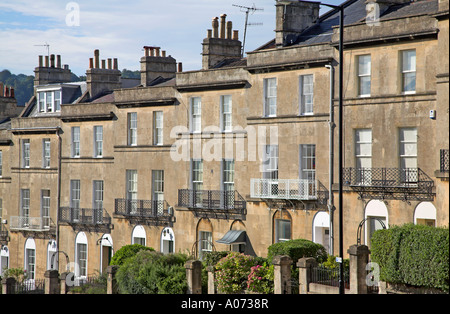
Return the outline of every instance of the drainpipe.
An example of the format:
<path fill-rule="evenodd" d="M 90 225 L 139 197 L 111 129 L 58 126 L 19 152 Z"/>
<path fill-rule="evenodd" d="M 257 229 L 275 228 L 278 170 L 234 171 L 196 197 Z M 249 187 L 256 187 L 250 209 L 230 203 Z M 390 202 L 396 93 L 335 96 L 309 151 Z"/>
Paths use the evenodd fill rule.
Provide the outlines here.
<path fill-rule="evenodd" d="M 329 222 L 329 254 L 334 256 L 334 237 L 333 216 L 335 208 L 334 203 L 334 199 L 332 189 L 334 174 L 334 130 L 336 126 L 334 122 L 334 108 L 333 104 L 334 90 L 334 69 L 331 64 L 324 66 L 330 70 L 330 87 L 329 124 L 329 196 L 328 200 Z"/>
<path fill-rule="evenodd" d="M 58 253 L 60 251 L 59 230 L 60 226 L 59 221 L 60 203 L 61 197 L 61 158 L 62 150 L 61 127 L 59 127 L 57 131 L 58 141 L 58 171 L 57 198 L 57 203 L 56 224 L 56 241 L 57 249 Z M 58 262 L 58 272 L 59 270 L 59 264 Z M 69 258 L 66 255 L 67 259 Z"/>

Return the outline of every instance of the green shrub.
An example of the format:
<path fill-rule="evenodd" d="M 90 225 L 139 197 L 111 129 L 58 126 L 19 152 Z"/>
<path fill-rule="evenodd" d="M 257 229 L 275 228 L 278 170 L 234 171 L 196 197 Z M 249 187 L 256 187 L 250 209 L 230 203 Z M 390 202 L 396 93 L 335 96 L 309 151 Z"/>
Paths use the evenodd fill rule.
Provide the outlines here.
<path fill-rule="evenodd" d="M 258 265 L 251 267 L 251 271 L 248 276 L 247 283 L 247 290 L 255 293 L 268 294 L 272 294 L 274 291 L 274 266 L 266 263 L 262 265 Z"/>
<path fill-rule="evenodd" d="M 408 224 L 403 226 L 395 226 L 389 229 L 376 231 L 371 240 L 371 253 L 372 261 L 378 263 L 380 267 L 380 280 L 393 283 L 400 283 L 415 286 L 434 288 L 449 292 L 449 228 L 438 228 L 419 225 Z"/>
<path fill-rule="evenodd" d="M 283 242 L 276 243 L 268 247 L 268 260 L 271 264 L 274 256 L 281 255 L 286 255 L 292 258 L 294 265 L 301 257 L 314 257 L 320 263 L 327 260 L 327 253 L 325 248 L 321 245 L 305 239 L 296 239 Z"/>
<path fill-rule="evenodd" d="M 149 247 L 144 246 L 139 244 L 133 244 L 131 245 L 126 245 L 122 247 L 117 251 L 115 253 L 112 258 L 110 262 L 110 265 L 115 265 L 120 266 L 124 263 L 127 258 L 134 256 L 141 250 L 154 251 L 154 249 Z"/>
<path fill-rule="evenodd" d="M 212 251 L 210 252 L 204 252 L 203 258 L 202 262 L 203 262 L 204 267 L 209 266 L 215 266 L 219 261 L 221 259 L 226 256 L 231 252 L 229 251 Z"/>
<path fill-rule="evenodd" d="M 235 252 L 230 252 L 227 256 L 222 258 L 215 266 L 216 270 L 216 279 L 218 290 L 223 293 L 239 293 L 245 290 L 247 286 L 248 275 L 249 275 L 251 271 L 251 267 L 254 266 L 254 257 L 246 255 Z"/>
<path fill-rule="evenodd" d="M 119 267 L 117 274 L 117 282 L 121 293 L 128 294 L 184 294 L 187 290 L 186 271 L 184 265 L 188 259 L 187 255 L 179 253 L 173 254 L 165 254 L 147 250 L 141 250 L 134 256 L 127 259 L 123 265 Z"/>

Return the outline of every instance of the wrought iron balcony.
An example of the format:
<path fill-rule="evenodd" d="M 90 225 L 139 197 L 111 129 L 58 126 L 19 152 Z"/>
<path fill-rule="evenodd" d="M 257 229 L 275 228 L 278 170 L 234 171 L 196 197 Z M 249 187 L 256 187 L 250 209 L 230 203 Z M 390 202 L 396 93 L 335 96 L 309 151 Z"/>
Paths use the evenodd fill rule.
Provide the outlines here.
<path fill-rule="evenodd" d="M 433 198 L 433 194 L 434 181 L 419 168 L 408 168 L 404 169 L 394 168 L 343 168 L 343 185 L 348 186 L 359 192 L 362 198 L 380 198 L 384 199 L 419 200 L 429 200 Z"/>
<path fill-rule="evenodd" d="M 448 173 L 449 171 L 449 149 L 441 149 L 440 152 L 440 172 L 444 173 Z"/>
<path fill-rule="evenodd" d="M 52 220 L 48 217 L 40 217 L 18 216 L 10 216 L 10 230 L 19 231 L 23 231 L 44 232 L 54 230 L 55 226 Z"/>
<path fill-rule="evenodd" d="M 178 192 L 178 206 L 187 208 L 194 211 L 197 216 L 228 219 L 229 218 L 236 215 L 242 218 L 246 215 L 246 201 L 237 191 L 209 190 L 180 189 Z"/>
<path fill-rule="evenodd" d="M 251 198 L 273 199 L 296 200 L 318 200 L 318 184 L 316 180 L 298 179 L 251 179 L 250 194 Z"/>
<path fill-rule="evenodd" d="M 115 209 L 114 213 L 117 215 L 121 215 L 126 217 L 129 219 L 133 219 L 146 222 L 153 225 L 165 225 L 174 221 L 174 215 L 173 208 L 169 206 L 167 202 L 163 200 L 142 200 L 120 199 L 115 199 Z"/>
<path fill-rule="evenodd" d="M 59 214 L 59 222 L 69 223 L 75 225 L 93 226 L 104 225 L 111 225 L 111 218 L 105 209 L 87 208 L 60 207 Z"/>

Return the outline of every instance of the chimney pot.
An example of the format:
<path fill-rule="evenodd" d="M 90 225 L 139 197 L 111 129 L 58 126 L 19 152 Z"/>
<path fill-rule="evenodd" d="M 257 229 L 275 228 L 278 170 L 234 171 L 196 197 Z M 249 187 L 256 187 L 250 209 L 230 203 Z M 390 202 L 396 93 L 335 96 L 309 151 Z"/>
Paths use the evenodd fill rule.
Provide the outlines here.
<path fill-rule="evenodd" d="M 156 52 L 156 57 L 159 57 L 160 55 L 160 48 L 158 47 L 155 48 Z"/>
<path fill-rule="evenodd" d="M 89 58 L 89 67 L 90 69 L 94 68 L 94 59 L 93 58 Z"/>
<path fill-rule="evenodd" d="M 162 57 L 166 57 L 166 51 L 162 50 Z"/>
<path fill-rule="evenodd" d="M 118 70 L 118 59 L 116 58 L 114 58 L 114 70 Z"/>
<path fill-rule="evenodd" d="M 49 67 L 49 56 L 45 56 L 45 67 Z"/>
<path fill-rule="evenodd" d="M 0 83 L 0 97 L 3 97 L 4 95 L 4 85 L 1 81 Z"/>
<path fill-rule="evenodd" d="M 226 14 L 222 14 L 220 17 L 221 21 L 220 28 L 220 38 L 225 39 L 226 25 L 226 16 L 227 16 Z"/>
<path fill-rule="evenodd" d="M 110 58 L 108 58 L 108 69 L 112 69 L 112 59 Z"/>
<path fill-rule="evenodd" d="M 97 68 L 97 70 L 100 66 L 99 54 L 99 50 L 97 48 L 94 52 L 94 58 L 95 68 Z"/>
<path fill-rule="evenodd" d="M 15 98 L 15 94 L 14 89 L 12 86 L 10 89 L 10 96 L 11 98 Z"/>
<path fill-rule="evenodd" d="M 104 60 L 101 60 L 102 69 L 106 69 L 106 60 L 102 59 Z"/>
<path fill-rule="evenodd" d="M 232 21 L 227 21 L 226 27 L 227 27 L 226 39 L 232 39 Z"/>
<path fill-rule="evenodd" d="M 8 97 L 6 98 L 10 97 L 9 92 L 9 87 L 7 86 L 5 86 L 5 90 L 4 97 Z"/>
<path fill-rule="evenodd" d="M 231 39 L 235 40 L 239 40 L 239 31 L 238 30 L 234 30 L 233 33 L 233 38 Z"/>
<path fill-rule="evenodd" d="M 50 56 L 50 64 L 53 69 L 55 66 L 55 55 L 53 54 L 51 55 Z"/>
<path fill-rule="evenodd" d="M 182 72 L 183 70 L 182 62 L 179 62 L 178 65 L 178 72 Z"/>
<path fill-rule="evenodd" d="M 208 29 L 207 32 L 207 38 L 211 38 L 212 36 L 212 29 Z"/>
<path fill-rule="evenodd" d="M 43 57 L 41 54 L 39 57 L 39 67 L 43 67 Z"/>
<path fill-rule="evenodd" d="M 57 55 L 56 64 L 56 66 L 57 68 L 61 68 L 61 55 Z"/>
<path fill-rule="evenodd" d="M 219 23 L 218 21 L 218 17 L 214 17 L 212 20 L 213 36 L 213 38 L 217 38 L 219 37 L 218 32 Z"/>

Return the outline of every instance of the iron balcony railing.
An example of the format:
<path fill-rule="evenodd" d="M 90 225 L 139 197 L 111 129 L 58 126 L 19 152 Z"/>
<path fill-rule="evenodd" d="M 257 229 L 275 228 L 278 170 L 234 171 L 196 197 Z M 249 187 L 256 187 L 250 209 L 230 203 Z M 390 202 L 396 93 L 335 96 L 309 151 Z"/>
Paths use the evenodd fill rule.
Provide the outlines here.
<path fill-rule="evenodd" d="M 449 149 L 441 149 L 440 152 L 440 172 L 449 172 Z"/>
<path fill-rule="evenodd" d="M 298 179 L 251 179 L 250 194 L 251 198 L 279 199 L 300 200 L 317 200 L 318 196 L 318 185 L 316 180 Z"/>
<path fill-rule="evenodd" d="M 246 201 L 237 191 L 233 190 L 229 191 L 219 190 L 204 190 L 184 189 L 180 189 L 178 192 L 178 206 L 193 209 L 220 210 L 230 210 L 242 215 L 246 215 Z"/>
<path fill-rule="evenodd" d="M 49 231 L 55 227 L 53 222 L 50 217 L 40 217 L 18 216 L 10 216 L 10 229 L 13 230 L 32 231 L 36 231 L 40 232 Z"/>
<path fill-rule="evenodd" d="M 343 186 L 350 186 L 384 188 L 412 188 L 431 189 L 434 185 L 434 181 L 419 168 L 407 168 L 403 169 L 395 168 L 343 168 Z"/>
<path fill-rule="evenodd" d="M 88 225 L 106 225 L 111 224 L 111 218 L 104 208 L 99 209 L 93 208 L 80 208 L 64 207 L 60 207 L 59 214 L 59 221 L 71 224 Z"/>
<path fill-rule="evenodd" d="M 174 215 L 172 208 L 173 207 L 169 207 L 167 202 L 163 200 L 143 200 L 121 199 L 115 199 L 115 214 L 132 217 L 145 218 L 164 218 L 171 219 Z"/>

